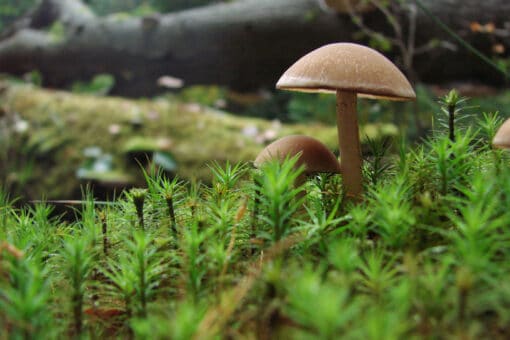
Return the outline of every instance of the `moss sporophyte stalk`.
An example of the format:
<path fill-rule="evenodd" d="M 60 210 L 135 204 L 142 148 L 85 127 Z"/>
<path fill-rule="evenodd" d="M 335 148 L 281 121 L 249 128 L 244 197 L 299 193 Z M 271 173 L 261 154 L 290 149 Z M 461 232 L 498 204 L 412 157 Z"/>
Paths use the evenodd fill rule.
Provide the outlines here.
<path fill-rule="evenodd" d="M 460 96 L 457 91 L 454 89 L 441 98 L 440 102 L 442 106 L 442 111 L 447 115 L 449 138 L 452 142 L 455 142 L 455 123 L 461 119 L 459 116 L 462 110 L 462 105 L 467 99 Z"/>
<path fill-rule="evenodd" d="M 99 215 L 101 223 L 102 229 L 101 227 L 103 239 L 103 252 L 106 257 L 108 254 L 108 242 L 107 229 L 108 231 L 107 217 L 105 212 L 100 212 Z"/>
<path fill-rule="evenodd" d="M 130 192 L 131 198 L 132 196 L 133 203 L 135 206 L 137 217 L 138 217 L 139 227 L 143 230 L 145 229 L 144 220 L 144 206 L 145 200 L 147 196 L 147 190 L 145 189 L 132 189 Z"/>

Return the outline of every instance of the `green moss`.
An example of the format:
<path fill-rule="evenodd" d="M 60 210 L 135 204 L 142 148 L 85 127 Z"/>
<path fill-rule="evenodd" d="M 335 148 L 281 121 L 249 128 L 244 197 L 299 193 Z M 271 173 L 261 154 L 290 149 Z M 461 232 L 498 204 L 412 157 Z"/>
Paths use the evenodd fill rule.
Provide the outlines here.
<path fill-rule="evenodd" d="M 169 147 L 168 143 L 169 143 L 167 139 L 158 139 L 147 137 L 136 136 L 128 139 L 122 147 L 122 151 L 125 153 L 135 152 L 154 151 L 159 151 L 164 150 Z"/>
<path fill-rule="evenodd" d="M 129 183 L 133 181 L 132 177 L 128 174 L 123 173 L 119 171 L 100 171 L 102 172 L 95 171 L 91 171 L 85 173 L 81 178 L 85 180 L 90 180 L 97 181 L 102 184 L 115 183 Z"/>
<path fill-rule="evenodd" d="M 57 43 L 62 42 L 65 38 L 66 37 L 65 28 L 61 21 L 56 21 L 50 26 L 49 31 L 49 33 L 53 41 L 53 42 Z"/>

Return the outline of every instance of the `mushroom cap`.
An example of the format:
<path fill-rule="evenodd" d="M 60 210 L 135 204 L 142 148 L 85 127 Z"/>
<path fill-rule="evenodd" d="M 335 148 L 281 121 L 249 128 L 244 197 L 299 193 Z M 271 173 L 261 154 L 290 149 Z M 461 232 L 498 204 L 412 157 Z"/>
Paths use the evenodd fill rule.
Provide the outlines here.
<path fill-rule="evenodd" d="M 380 53 L 368 47 L 352 43 L 333 43 L 321 47 L 307 54 L 294 63 L 281 77 L 277 83 L 276 88 L 304 92 L 330 92 L 334 93 L 338 90 L 357 92 L 361 97 L 380 98 L 395 100 L 415 100 L 416 96 L 411 84 L 402 73 L 390 60 Z"/>
<path fill-rule="evenodd" d="M 510 148 L 510 119 L 507 119 L 501 126 L 498 130 L 494 137 L 492 141 L 493 146 L 497 148 Z"/>
<path fill-rule="evenodd" d="M 257 168 L 261 167 L 266 162 L 276 159 L 282 161 L 287 157 L 293 157 L 300 153 L 296 166 L 304 165 L 306 174 L 310 174 L 319 172 L 336 173 L 340 173 L 340 163 L 332 152 L 322 143 L 314 138 L 302 135 L 291 135 L 279 139 L 270 144 L 263 149 L 255 159 L 254 164 Z"/>

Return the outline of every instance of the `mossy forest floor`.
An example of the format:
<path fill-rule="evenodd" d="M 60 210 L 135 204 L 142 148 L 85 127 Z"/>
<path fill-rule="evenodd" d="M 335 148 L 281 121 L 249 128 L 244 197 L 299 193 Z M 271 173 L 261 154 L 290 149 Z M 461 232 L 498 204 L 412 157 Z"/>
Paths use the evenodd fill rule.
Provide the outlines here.
<path fill-rule="evenodd" d="M 156 159 L 171 173 L 187 179 L 195 179 L 210 182 L 211 177 L 206 164 L 214 160 L 222 164 L 226 162 L 252 161 L 265 145 L 279 137 L 294 134 L 304 134 L 315 137 L 334 149 L 337 144 L 336 128 L 315 123 L 301 124 L 285 124 L 275 121 L 235 116 L 194 103 L 166 99 L 138 100 L 81 95 L 41 89 L 34 86 L 3 83 L 0 98 L 2 113 L 0 119 L 2 144 L 0 158 L 3 164 L 0 172 L 13 191 L 30 198 L 70 199 L 80 195 L 80 187 L 91 180 L 100 189 L 111 192 L 111 188 L 138 185 L 142 183 L 140 168 Z M 396 130 L 393 124 L 367 124 L 366 129 L 368 135 L 394 135 Z"/>
<path fill-rule="evenodd" d="M 301 170 L 294 167 L 294 159 L 255 170 L 246 162 L 212 162 L 203 171 L 208 173 L 209 183 L 167 176 L 166 172 L 151 165 L 140 171 L 143 180 L 139 187 L 119 193 L 117 200 L 97 201 L 86 188 L 71 220 L 58 217 L 50 203 L 19 206 L 5 189 L 0 192 L 0 332 L 1 338 L 65 338 L 208 339 L 212 338 L 261 339 L 509 339 L 510 333 L 510 158 L 506 151 L 491 148 L 491 140 L 503 119 L 494 113 L 481 114 L 453 132 L 455 140 L 440 126 L 417 146 L 395 144 L 396 154 L 390 155 L 380 144 L 370 144 L 371 154 L 364 162 L 365 191 L 361 200 L 354 202 L 343 197 L 341 176 L 323 174 L 310 178 L 301 188 L 293 185 Z M 99 146 L 108 152 L 117 148 L 107 141 L 125 142 L 121 134 L 113 134 L 92 118 L 101 116 L 124 129 L 141 129 L 143 136 L 171 138 L 201 131 L 212 139 L 222 135 L 209 127 L 219 122 L 237 131 L 243 129 L 238 120 L 220 113 L 187 111 L 176 115 L 170 132 L 158 134 L 166 113 L 185 104 L 133 102 L 108 98 L 99 106 L 91 99 L 56 92 L 44 99 L 49 92 L 20 86 L 2 94 L 8 111 L 43 127 L 65 121 L 56 137 L 77 138 L 64 127 L 76 123 L 88 141 L 103 136 L 108 140 Z M 73 155 L 67 144 L 56 144 L 47 151 Z M 171 149 L 177 160 L 186 147 L 175 139 Z M 125 118 L 135 107 L 143 118 L 141 124 Z M 39 118 L 31 116 L 45 108 L 56 114 Z M 262 131 L 272 125 L 255 120 L 241 120 L 259 126 Z M 246 149 L 256 154 L 259 145 L 246 141 Z M 78 109 L 87 114 L 86 123 L 76 117 Z M 297 130 L 281 127 L 282 135 Z M 200 145 L 216 155 L 204 140 Z M 156 123 L 151 119 L 153 110 L 158 113 Z M 89 146 L 85 141 L 76 150 Z M 227 161 L 222 151 L 219 160 Z"/>

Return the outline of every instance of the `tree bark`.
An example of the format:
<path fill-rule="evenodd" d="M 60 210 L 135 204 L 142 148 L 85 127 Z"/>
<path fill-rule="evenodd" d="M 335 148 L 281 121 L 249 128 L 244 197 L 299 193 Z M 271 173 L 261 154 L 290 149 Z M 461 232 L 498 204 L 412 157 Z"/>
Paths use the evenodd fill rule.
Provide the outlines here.
<path fill-rule="evenodd" d="M 113 93 L 129 96 L 150 95 L 162 90 L 156 83 L 160 76 L 169 75 L 183 79 L 186 85 L 197 84 L 216 84 L 230 86 L 237 89 L 251 89 L 262 86 L 272 87 L 284 70 L 305 53 L 326 43 L 341 41 L 354 41 L 358 29 L 349 15 L 326 10 L 322 0 L 243 0 L 161 15 L 157 14 L 139 18 L 116 15 L 97 17 L 78 0 L 45 0 L 3 34 L 0 40 L 0 71 L 19 75 L 32 70 L 40 70 L 45 86 L 64 87 L 77 80 L 85 80 L 99 73 L 111 73 L 117 80 Z M 428 0 L 425 5 L 454 31 L 488 55 L 495 44 L 500 44 L 508 51 L 510 47 L 510 3 L 506 0 Z M 503 77 L 463 48 L 459 46 L 420 10 L 416 17 L 417 28 L 416 41 L 418 45 L 437 39 L 451 42 L 448 49 L 438 47 L 416 58 L 414 67 L 419 79 L 430 82 L 440 82 L 456 80 L 476 80 L 497 85 L 503 84 Z M 391 27 L 381 11 L 374 9 L 363 14 L 365 22 L 376 31 L 391 34 Z M 469 26 L 474 22 L 495 24 L 496 32 L 473 32 Z M 63 25 L 65 33 L 60 36 L 48 29 L 57 21 Z M 398 63 L 398 52 L 388 53 Z"/>

